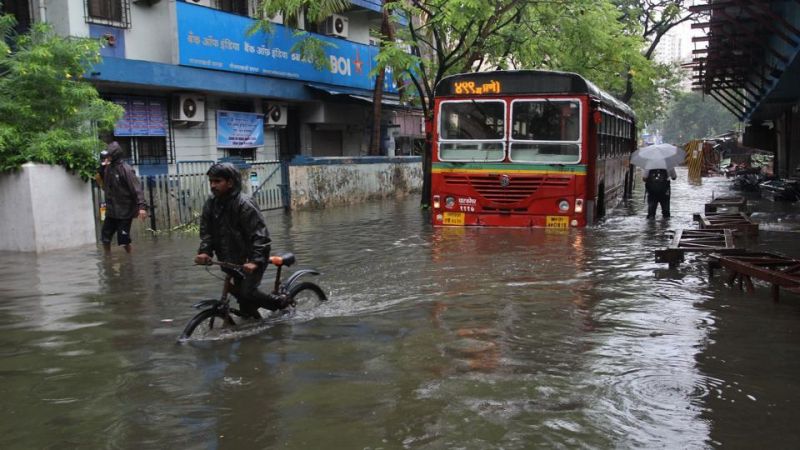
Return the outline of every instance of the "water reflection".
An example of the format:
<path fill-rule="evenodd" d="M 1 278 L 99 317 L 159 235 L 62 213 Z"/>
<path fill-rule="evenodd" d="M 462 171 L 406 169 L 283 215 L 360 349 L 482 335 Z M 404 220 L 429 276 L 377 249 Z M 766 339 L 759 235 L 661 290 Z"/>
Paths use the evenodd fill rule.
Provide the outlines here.
<path fill-rule="evenodd" d="M 691 256 L 676 270 L 654 262 L 654 250 L 668 244 L 668 231 L 695 227 L 691 215 L 713 196 L 725 192 L 727 181 L 715 178 L 695 187 L 680 181 L 674 185 L 671 220 L 646 221 L 641 192 L 597 227 L 581 230 L 431 228 L 414 199 L 290 214 L 272 213 L 267 217 L 275 250 L 296 252 L 300 267 L 316 267 L 325 273 L 319 280 L 332 300 L 309 316 L 274 318 L 249 331 L 215 341 L 174 344 L 197 299 L 218 297 L 222 283 L 217 274 L 191 265 L 198 237 L 184 234 L 139 241 L 132 256 L 117 251 L 107 258 L 94 247 L 37 256 L 1 253 L 0 322 L 3 421 L 0 429 L 3 448 L 99 447 L 118 448 L 448 448 L 633 447 L 784 446 L 800 436 L 793 425 L 800 393 L 792 377 L 799 373 L 794 337 L 800 313 L 796 295 L 772 305 L 768 287 L 756 285 L 765 296 L 749 296 L 724 286 L 720 276 L 709 282 L 701 257 Z M 747 245 L 799 254 L 798 241 L 783 229 L 785 205 L 769 205 L 757 216 L 769 230 Z"/>

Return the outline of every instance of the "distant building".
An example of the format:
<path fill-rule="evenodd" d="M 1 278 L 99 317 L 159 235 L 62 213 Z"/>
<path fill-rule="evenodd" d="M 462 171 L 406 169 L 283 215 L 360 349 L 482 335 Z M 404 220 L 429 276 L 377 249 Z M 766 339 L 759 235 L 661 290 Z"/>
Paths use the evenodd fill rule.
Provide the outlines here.
<path fill-rule="evenodd" d="M 684 22 L 670 29 L 661 39 L 655 51 L 654 56 L 656 61 L 661 63 L 674 65 L 679 68 L 682 74 L 680 86 L 685 91 L 690 91 L 692 73 L 691 68 L 683 66 L 692 60 L 692 51 L 694 48 L 692 41 L 692 31 L 690 22 Z"/>

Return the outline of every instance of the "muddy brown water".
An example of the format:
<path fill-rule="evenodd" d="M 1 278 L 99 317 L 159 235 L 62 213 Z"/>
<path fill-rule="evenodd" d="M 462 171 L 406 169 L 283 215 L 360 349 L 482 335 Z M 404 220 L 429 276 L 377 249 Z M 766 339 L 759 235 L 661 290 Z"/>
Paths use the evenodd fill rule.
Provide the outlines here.
<path fill-rule="evenodd" d="M 691 257 L 676 270 L 654 262 L 653 251 L 667 244 L 666 230 L 695 227 L 691 215 L 713 196 L 728 192 L 729 180 L 708 178 L 701 187 L 688 185 L 685 170 L 673 188 L 672 219 L 646 221 L 641 192 L 597 227 L 561 232 L 536 229 L 433 229 L 415 197 L 312 212 L 267 215 L 275 250 L 295 251 L 300 265 L 325 272 L 317 281 L 329 292 L 331 302 L 311 314 L 270 319 L 218 340 L 175 343 L 194 301 L 219 295 L 219 273 L 192 266 L 197 236 L 177 235 L 139 239 L 131 256 L 116 248 L 109 258 L 93 246 L 38 255 L 0 252 L 0 411 L 0 447 L 7 449 L 58 448 L 319 449 L 437 449 L 793 447 L 800 437 L 800 340 L 800 295 L 784 294 L 780 303 L 771 302 L 769 286 L 757 283 L 755 296 L 727 287 L 721 274 L 709 281 L 702 258 Z M 755 201 L 763 232 L 746 245 L 799 256 L 797 206 Z"/>

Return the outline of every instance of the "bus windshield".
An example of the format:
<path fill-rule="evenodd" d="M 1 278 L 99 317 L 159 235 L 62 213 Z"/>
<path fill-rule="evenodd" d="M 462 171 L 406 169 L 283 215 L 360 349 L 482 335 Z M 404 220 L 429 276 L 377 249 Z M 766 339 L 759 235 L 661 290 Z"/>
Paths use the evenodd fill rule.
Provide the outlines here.
<path fill-rule="evenodd" d="M 505 154 L 503 139 L 504 135 L 505 115 L 505 103 L 501 101 L 470 100 L 441 102 L 440 108 L 439 139 L 439 158 L 443 161 L 503 161 Z"/>
<path fill-rule="evenodd" d="M 517 162 L 570 163 L 580 162 L 580 104 L 578 100 L 558 100 L 516 100 L 512 102 L 511 125 L 511 137 L 510 160 Z"/>

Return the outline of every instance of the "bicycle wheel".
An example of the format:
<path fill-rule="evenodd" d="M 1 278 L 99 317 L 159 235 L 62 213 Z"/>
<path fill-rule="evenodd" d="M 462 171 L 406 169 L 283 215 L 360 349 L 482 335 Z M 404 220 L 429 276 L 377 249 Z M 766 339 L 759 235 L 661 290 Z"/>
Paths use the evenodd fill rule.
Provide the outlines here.
<path fill-rule="evenodd" d="M 224 316 L 218 311 L 214 309 L 206 309 L 195 315 L 187 324 L 180 337 L 180 340 L 188 339 L 193 336 L 197 339 L 209 338 L 214 337 L 219 335 L 221 331 L 229 327 L 234 324 L 231 319 Z"/>
<path fill-rule="evenodd" d="M 317 307 L 328 299 L 322 289 L 317 285 L 315 283 L 306 281 L 297 284 L 291 287 L 289 291 L 289 297 L 295 302 L 294 309 L 301 312 L 309 311 Z"/>

